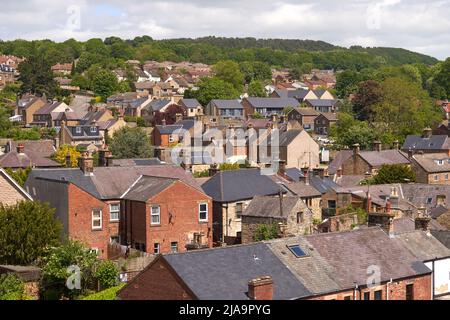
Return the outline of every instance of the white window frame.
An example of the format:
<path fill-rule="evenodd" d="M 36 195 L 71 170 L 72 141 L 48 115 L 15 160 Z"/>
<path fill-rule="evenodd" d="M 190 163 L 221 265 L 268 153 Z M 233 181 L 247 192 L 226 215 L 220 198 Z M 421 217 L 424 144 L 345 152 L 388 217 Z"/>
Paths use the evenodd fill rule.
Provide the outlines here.
<path fill-rule="evenodd" d="M 111 221 L 115 222 L 120 221 L 120 203 L 110 203 L 109 205 L 110 217 L 110 221 Z M 116 211 L 115 209 L 113 212 L 112 207 L 112 206 L 116 205 L 118 206 L 118 210 Z M 114 213 L 117 213 L 117 218 L 113 218 L 112 214 Z"/>
<path fill-rule="evenodd" d="M 92 211 L 91 222 L 92 230 L 102 230 L 103 223 L 102 222 L 102 210 L 99 210 L 95 209 L 93 210 Z M 94 218 L 94 212 L 98 212 L 100 213 L 100 217 L 96 218 Z M 94 226 L 94 221 L 96 221 L 99 220 L 100 222 L 100 226 Z"/>
<path fill-rule="evenodd" d="M 152 226 L 161 225 L 161 207 L 158 205 L 151 205 L 150 208 L 150 223 Z M 158 208 L 158 213 L 156 214 L 153 213 L 153 209 L 155 208 Z M 158 222 L 153 222 L 153 217 L 158 217 Z"/>
<path fill-rule="evenodd" d="M 90 132 L 92 133 L 96 133 L 97 131 L 97 127 L 90 127 Z"/>
<path fill-rule="evenodd" d="M 154 254 L 159 254 L 161 251 L 161 244 L 159 243 L 154 243 L 153 246 L 153 250 Z M 155 245 L 157 245 L 157 252 L 155 252 Z"/>
<path fill-rule="evenodd" d="M 434 175 L 434 181 L 439 181 L 439 175 L 435 174 L 437 175 Z"/>
<path fill-rule="evenodd" d="M 173 143 L 175 139 L 174 138 L 172 134 L 170 134 L 169 137 L 169 143 Z"/>
<path fill-rule="evenodd" d="M 76 129 L 76 133 L 79 134 L 82 132 L 81 127 L 77 126 Z"/>
<path fill-rule="evenodd" d="M 198 212 L 199 221 L 202 222 L 207 222 L 208 220 L 208 203 L 206 202 L 201 202 L 203 203 L 199 203 Z M 202 219 L 201 216 L 202 213 L 206 213 L 206 215 L 205 219 Z M 201 210 L 201 206 L 204 205 L 206 206 L 206 210 Z"/>
<path fill-rule="evenodd" d="M 170 243 L 171 248 L 171 252 L 173 253 L 177 253 L 178 251 L 178 242 L 174 241 Z M 172 244 L 176 244 L 175 251 L 174 248 L 172 245 Z"/>

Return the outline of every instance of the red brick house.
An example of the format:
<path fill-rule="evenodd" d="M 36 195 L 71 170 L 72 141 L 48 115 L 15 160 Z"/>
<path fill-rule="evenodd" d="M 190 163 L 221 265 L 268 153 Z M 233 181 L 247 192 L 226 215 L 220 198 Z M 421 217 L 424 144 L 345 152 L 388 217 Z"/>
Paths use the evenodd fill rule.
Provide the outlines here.
<path fill-rule="evenodd" d="M 149 176 L 141 176 L 131 188 L 122 196 L 124 208 L 123 224 L 120 231 L 122 242 L 127 243 L 132 243 L 135 248 L 150 253 L 182 252 L 189 249 L 212 247 L 212 199 L 201 191 L 179 179 Z"/>
<path fill-rule="evenodd" d="M 209 216 L 211 200 L 204 194 L 194 178 L 180 167 L 164 165 L 130 166 L 121 167 L 109 166 L 93 168 L 93 159 L 85 154 L 79 161 L 80 168 L 72 168 L 33 170 L 28 177 L 25 188 L 34 199 L 49 203 L 56 211 L 56 218 L 62 222 L 64 235 L 83 242 L 90 247 L 98 250 L 100 258 L 108 258 L 108 245 L 113 241 L 139 249 L 144 249 L 142 243 L 157 239 L 161 242 L 160 252 L 171 252 L 170 242 L 179 242 L 179 250 L 184 252 L 187 239 L 197 240 L 202 245 L 209 246 L 212 233 L 208 231 L 211 225 Z M 141 201 L 121 197 L 135 190 L 139 180 L 145 181 L 152 179 L 162 182 L 148 194 L 148 198 Z M 159 204 L 161 209 L 160 214 L 161 226 L 155 227 L 148 224 L 136 223 L 141 217 L 150 219 L 150 209 L 145 206 L 146 201 Z M 200 210 L 205 208 L 197 203 L 207 203 L 207 221 L 199 221 Z M 137 236 L 144 231 L 148 237 L 144 239 Z M 175 202 L 174 193 L 181 199 Z M 113 161 L 100 161 L 108 165 Z M 107 154 L 100 157 L 107 158 L 111 156 Z M 195 231 L 201 235 L 194 237 Z M 165 190 L 160 186 L 166 186 Z"/>

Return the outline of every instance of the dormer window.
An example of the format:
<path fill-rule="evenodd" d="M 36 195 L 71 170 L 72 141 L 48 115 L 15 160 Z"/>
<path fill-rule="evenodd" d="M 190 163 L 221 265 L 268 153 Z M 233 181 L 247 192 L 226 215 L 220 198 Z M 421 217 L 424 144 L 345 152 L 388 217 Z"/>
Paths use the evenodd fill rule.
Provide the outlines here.
<path fill-rule="evenodd" d="M 96 133 L 97 132 L 97 128 L 95 127 L 91 127 L 90 130 L 91 133 Z"/>
<path fill-rule="evenodd" d="M 76 127 L 76 132 L 77 134 L 81 134 L 81 131 L 82 133 L 81 127 Z"/>
<path fill-rule="evenodd" d="M 443 165 L 444 164 L 444 160 L 437 160 L 437 164 L 439 165 Z"/>

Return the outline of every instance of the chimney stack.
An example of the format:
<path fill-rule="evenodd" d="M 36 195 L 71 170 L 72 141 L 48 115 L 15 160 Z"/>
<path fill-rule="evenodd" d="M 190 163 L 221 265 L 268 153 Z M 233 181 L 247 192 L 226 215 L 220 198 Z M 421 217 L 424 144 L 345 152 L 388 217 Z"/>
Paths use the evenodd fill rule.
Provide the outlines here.
<path fill-rule="evenodd" d="M 176 113 L 176 123 L 177 123 L 182 120 L 183 120 L 183 115 L 180 113 Z"/>
<path fill-rule="evenodd" d="M 91 155 L 87 152 L 84 152 L 80 158 L 78 160 L 78 165 L 79 167 L 83 172 L 85 176 L 92 176 L 93 174 L 93 159 Z"/>
<path fill-rule="evenodd" d="M 343 173 L 343 171 L 342 167 L 339 167 L 336 172 L 336 174 L 338 178 L 342 177 Z"/>
<path fill-rule="evenodd" d="M 428 127 L 424 129 L 423 132 L 422 138 L 430 138 L 432 134 L 432 129 Z"/>
<path fill-rule="evenodd" d="M 357 156 L 360 152 L 360 145 L 357 143 L 353 145 L 353 154 L 356 158 L 356 154 Z"/>
<path fill-rule="evenodd" d="M 250 280 L 248 283 L 248 295 L 251 300 L 272 300 L 273 298 L 273 282 L 272 277 L 268 276 L 263 276 L 258 278 Z"/>
<path fill-rule="evenodd" d="M 394 232 L 394 225 L 393 220 L 394 222 L 395 215 L 390 213 L 369 213 L 368 216 L 368 226 L 371 227 L 376 226 L 380 226 L 389 236 L 393 236 Z"/>
<path fill-rule="evenodd" d="M 303 175 L 303 177 L 301 177 L 301 181 L 302 181 L 307 185 L 309 185 L 309 168 L 305 167 L 304 166 L 301 170 Z"/>
<path fill-rule="evenodd" d="M 389 200 L 393 208 L 398 208 L 399 204 L 399 197 L 397 187 L 392 187 L 391 190 L 391 192 Z"/>
<path fill-rule="evenodd" d="M 415 221 L 415 230 L 421 230 L 426 232 L 430 232 L 430 228 L 431 218 L 427 216 L 419 216 L 421 217 L 416 217 L 414 221 Z"/>
<path fill-rule="evenodd" d="M 209 169 L 208 172 L 210 177 L 214 176 L 214 175 L 220 171 L 220 170 L 217 164 L 211 164 Z"/>
<path fill-rule="evenodd" d="M 23 154 L 24 152 L 24 147 L 23 143 L 19 143 L 16 148 L 18 154 Z"/>
<path fill-rule="evenodd" d="M 286 162 L 283 160 L 279 160 L 279 165 L 278 174 L 282 176 L 285 176 L 286 170 Z"/>
<path fill-rule="evenodd" d="M 381 141 L 377 140 L 373 142 L 373 151 L 377 151 L 378 152 L 382 151 L 382 146 Z"/>
<path fill-rule="evenodd" d="M 104 144 L 100 150 L 99 148 L 99 166 L 103 167 L 107 167 L 112 166 L 112 162 L 113 158 L 112 153 L 109 149 L 109 148 L 105 143 L 105 146 Z"/>
<path fill-rule="evenodd" d="M 393 143 L 393 148 L 397 150 L 401 149 L 400 148 L 399 141 L 397 140 L 396 139 Z"/>
<path fill-rule="evenodd" d="M 161 121 L 162 126 L 166 126 L 166 120 L 164 117 Z"/>

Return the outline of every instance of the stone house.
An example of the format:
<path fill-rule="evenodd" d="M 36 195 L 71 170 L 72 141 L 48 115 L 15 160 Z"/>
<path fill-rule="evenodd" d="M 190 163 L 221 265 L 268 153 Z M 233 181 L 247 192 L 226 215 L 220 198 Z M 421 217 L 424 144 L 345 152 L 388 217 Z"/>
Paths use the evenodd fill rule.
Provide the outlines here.
<path fill-rule="evenodd" d="M 306 130 L 314 130 L 315 126 L 315 122 L 316 118 L 320 115 L 320 113 L 311 108 L 293 108 L 287 115 L 288 120 L 291 121 L 296 121 Z"/>
<path fill-rule="evenodd" d="M 25 99 L 19 99 L 17 102 L 16 111 L 16 115 L 21 115 L 22 117 L 22 121 L 25 126 L 30 125 L 33 121 L 33 116 L 36 111 L 43 107 L 46 103 L 46 102 L 43 98 L 31 96 Z"/>
<path fill-rule="evenodd" d="M 199 103 L 197 99 L 182 99 L 179 101 L 179 105 L 186 109 L 186 115 L 191 118 L 194 117 L 201 116 L 204 114 L 203 110 L 203 106 Z"/>
<path fill-rule="evenodd" d="M 425 128 L 421 136 L 411 135 L 407 136 L 405 141 L 401 148 L 401 150 L 407 153 L 414 154 L 419 152 L 428 153 L 446 153 L 450 155 L 450 138 L 446 135 L 432 135 L 432 128 Z"/>
<path fill-rule="evenodd" d="M 420 183 L 433 184 L 450 184 L 450 156 L 446 153 L 423 153 L 411 156 L 411 169 L 415 172 L 416 176 L 416 182 Z"/>
<path fill-rule="evenodd" d="M 0 156 L 0 167 L 5 168 L 9 168 L 13 170 L 21 169 L 25 169 L 29 167 L 34 168 L 51 168 L 60 167 L 61 165 L 50 158 L 56 151 L 53 140 L 39 140 L 37 141 L 9 141 L 6 146 L 5 150 L 5 154 Z"/>
<path fill-rule="evenodd" d="M 314 120 L 314 130 L 316 134 L 323 135 L 329 135 L 331 126 L 336 124 L 337 122 L 337 114 L 335 113 L 321 113 L 321 114 L 317 116 Z"/>
<path fill-rule="evenodd" d="M 242 218 L 241 237 L 242 244 L 254 242 L 254 237 L 258 226 L 276 224 L 279 226 L 279 234 L 282 236 L 300 235 L 312 233 L 312 213 L 302 199 L 297 196 L 282 196 L 277 197 L 255 196 L 241 215 Z"/>

